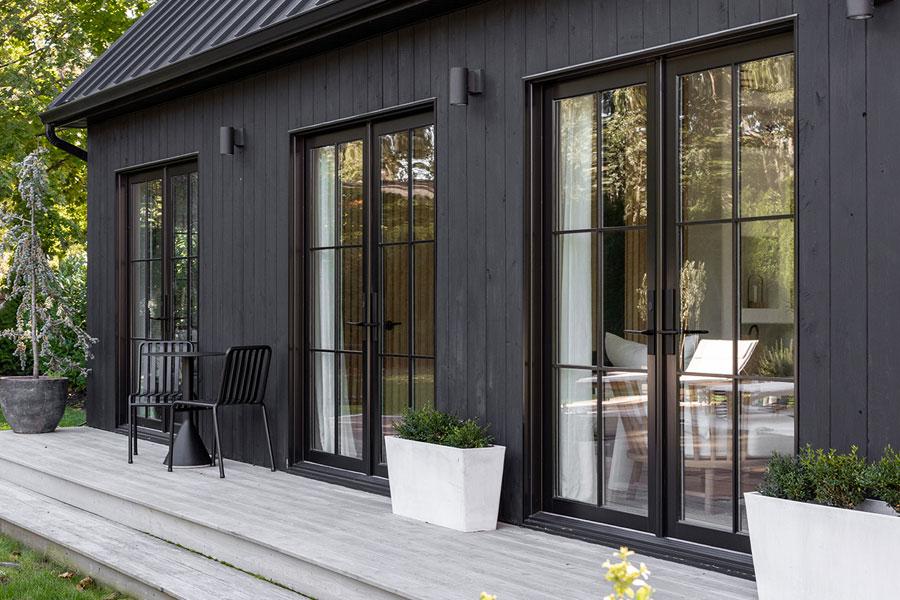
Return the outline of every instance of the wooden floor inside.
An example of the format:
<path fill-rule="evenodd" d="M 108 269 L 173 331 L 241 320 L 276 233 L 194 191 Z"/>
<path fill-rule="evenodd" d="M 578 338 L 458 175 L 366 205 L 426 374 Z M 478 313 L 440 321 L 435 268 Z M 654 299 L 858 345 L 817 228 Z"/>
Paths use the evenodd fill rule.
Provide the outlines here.
<path fill-rule="evenodd" d="M 133 466 L 126 463 L 126 438 L 117 434 L 81 427 L 38 436 L 22 436 L 0 431 L 0 477 L 44 494 L 58 496 L 61 501 L 93 505 L 79 507 L 103 515 L 100 498 L 152 514 L 162 515 L 215 533 L 223 546 L 232 539 L 278 555 L 283 564 L 287 557 L 385 592 L 385 597 L 476 600 L 482 590 L 498 595 L 499 600 L 602 598 L 608 592 L 600 565 L 612 554 L 609 548 L 504 524 L 495 532 L 463 533 L 393 516 L 389 498 L 226 460 L 226 479 L 220 481 L 216 468 L 188 469 L 168 473 L 163 466 L 164 446 L 144 442 Z M 755 583 L 658 559 L 638 557 L 649 565 L 658 599 L 756 599 Z M 151 533 L 167 538 L 162 521 L 148 516 L 144 526 L 157 529 Z M 303 594 L 330 588 L 320 581 L 304 591 L 302 580 L 290 586 Z M 207 547 L 195 549 L 226 561 L 230 556 L 223 547 L 221 557 Z M 110 505 L 108 519 L 128 512 Z M 170 541 L 183 543 L 174 525 Z M 267 558 L 261 555 L 254 564 L 267 564 Z"/>

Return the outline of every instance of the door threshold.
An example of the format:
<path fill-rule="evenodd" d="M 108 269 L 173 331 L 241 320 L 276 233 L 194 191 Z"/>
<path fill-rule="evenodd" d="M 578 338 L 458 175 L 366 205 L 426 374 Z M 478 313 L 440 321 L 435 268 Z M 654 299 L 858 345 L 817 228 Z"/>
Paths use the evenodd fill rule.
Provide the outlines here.
<path fill-rule="evenodd" d="M 624 545 L 631 549 L 650 556 L 715 571 L 749 580 L 755 580 L 752 558 L 749 554 L 667 537 L 659 537 L 648 533 L 547 512 L 539 512 L 525 519 L 523 526 L 544 532 L 598 544 L 615 547 Z"/>
<path fill-rule="evenodd" d="M 388 480 L 378 476 L 371 476 L 361 473 L 310 462 L 299 462 L 288 467 L 285 472 L 362 491 L 390 497 L 390 489 Z"/>

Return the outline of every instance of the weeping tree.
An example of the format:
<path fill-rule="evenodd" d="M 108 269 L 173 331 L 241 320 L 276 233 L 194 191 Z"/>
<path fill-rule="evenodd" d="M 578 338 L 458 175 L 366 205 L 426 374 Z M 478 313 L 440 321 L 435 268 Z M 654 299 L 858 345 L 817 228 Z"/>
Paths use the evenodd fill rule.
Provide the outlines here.
<path fill-rule="evenodd" d="M 48 212 L 49 185 L 47 169 L 44 159 L 44 150 L 38 149 L 27 155 L 24 160 L 15 164 L 18 176 L 18 191 L 23 204 L 22 214 L 13 209 L 0 209 L 0 249 L 11 256 L 5 284 L 7 288 L 0 309 L 12 302 L 19 302 L 13 326 L 0 332 L 0 337 L 12 340 L 16 346 L 14 352 L 25 370 L 30 357 L 33 377 L 39 377 L 42 363 L 47 371 L 56 373 L 74 370 L 86 374 L 86 361 L 93 357 L 89 349 L 95 341 L 72 316 L 79 313 L 72 307 L 66 290 L 44 251 L 37 221 Z M 84 362 L 77 361 L 68 354 L 56 350 L 73 343 L 85 358 Z"/>

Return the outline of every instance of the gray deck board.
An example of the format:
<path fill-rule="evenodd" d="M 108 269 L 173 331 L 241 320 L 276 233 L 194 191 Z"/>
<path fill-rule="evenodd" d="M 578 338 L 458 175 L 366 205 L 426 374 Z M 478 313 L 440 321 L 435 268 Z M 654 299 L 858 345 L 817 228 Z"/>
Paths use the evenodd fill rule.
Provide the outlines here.
<path fill-rule="evenodd" d="M 174 545 L 7 482 L 0 481 L 0 531 L 29 532 L 29 537 L 42 539 L 68 557 L 79 557 L 73 566 L 103 581 L 102 573 L 110 574 L 108 583 L 116 587 L 123 582 L 122 575 L 135 584 L 129 592 L 145 597 L 191 600 L 205 598 L 218 598 L 222 600 L 302 600 L 302 596 Z"/>
<path fill-rule="evenodd" d="M 167 473 L 162 465 L 164 447 L 144 442 L 133 466 L 125 463 L 126 442 L 122 436 L 91 429 L 75 429 L 42 436 L 16 436 L 7 432 L 0 433 L 0 459 L 83 485 L 254 542 L 259 545 L 357 579 L 403 597 L 460 599 L 477 598 L 481 590 L 497 594 L 501 600 L 603 597 L 602 563 L 612 553 L 608 548 L 505 524 L 494 532 L 462 533 L 393 516 L 389 498 L 226 460 L 226 480 L 219 480 L 215 469 L 192 469 Z M 659 598 L 719 598 L 740 600 L 756 598 L 754 583 L 662 560 L 638 557 L 649 565 Z"/>

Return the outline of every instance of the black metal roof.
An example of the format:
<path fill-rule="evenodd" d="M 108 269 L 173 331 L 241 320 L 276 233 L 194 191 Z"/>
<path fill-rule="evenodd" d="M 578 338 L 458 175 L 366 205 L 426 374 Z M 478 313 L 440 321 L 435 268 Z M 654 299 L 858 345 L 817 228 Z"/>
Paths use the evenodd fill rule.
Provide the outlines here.
<path fill-rule="evenodd" d="M 95 61 L 62 93 L 50 104 L 51 109 L 142 77 L 160 69 L 238 39 L 326 4 L 340 0 L 159 0 Z"/>
<path fill-rule="evenodd" d="M 85 126 L 89 119 L 100 119 L 150 105 L 169 98 L 266 68 L 289 56 L 320 50 L 336 40 L 346 42 L 351 31 L 360 36 L 372 35 L 412 19 L 422 18 L 473 3 L 479 0 L 160 0 L 142 16 L 65 90 L 50 105 L 40 116 L 48 126 Z"/>

